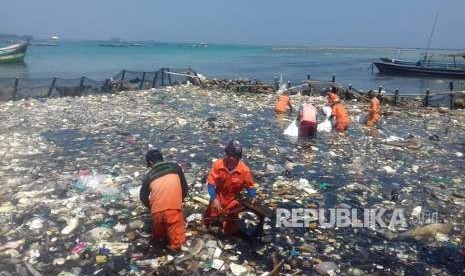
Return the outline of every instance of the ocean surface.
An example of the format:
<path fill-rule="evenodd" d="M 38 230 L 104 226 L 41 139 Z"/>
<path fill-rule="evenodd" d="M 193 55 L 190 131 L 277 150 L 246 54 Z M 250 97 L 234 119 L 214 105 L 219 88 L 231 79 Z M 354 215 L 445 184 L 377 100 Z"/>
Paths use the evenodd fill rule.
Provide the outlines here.
<path fill-rule="evenodd" d="M 250 79 L 256 78 L 265 81 L 271 81 L 282 73 L 285 80 L 297 84 L 306 78 L 309 73 L 312 79 L 331 81 L 332 75 L 336 75 L 336 81 L 346 86 L 350 83 L 355 88 L 366 90 L 382 86 L 389 91 L 398 88 L 402 93 L 423 92 L 427 89 L 436 90 L 447 90 L 450 80 L 412 77 L 401 77 L 380 75 L 371 63 L 380 57 L 400 58 L 417 61 L 422 50 L 388 48 L 297 47 L 220 45 L 211 44 L 206 47 L 195 47 L 191 44 L 183 43 L 140 43 L 144 46 L 116 47 L 101 47 L 98 41 L 75 42 L 60 41 L 58 46 L 30 46 L 23 65 L 0 65 L 0 78 L 18 77 L 25 78 L 39 78 L 56 76 L 63 78 L 75 78 L 83 76 L 99 80 L 115 75 L 123 69 L 138 71 L 154 71 L 162 67 L 175 68 L 185 68 L 190 67 L 211 78 L 233 78 L 246 77 Z M 453 80 L 456 88 L 465 87 L 464 81 Z"/>

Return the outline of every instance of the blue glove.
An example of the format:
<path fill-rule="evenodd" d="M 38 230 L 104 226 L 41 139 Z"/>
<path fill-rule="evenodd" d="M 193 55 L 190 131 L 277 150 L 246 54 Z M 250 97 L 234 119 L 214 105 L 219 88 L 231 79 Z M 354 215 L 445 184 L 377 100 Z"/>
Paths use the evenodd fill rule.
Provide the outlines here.
<path fill-rule="evenodd" d="M 250 199 L 252 199 L 256 197 L 256 188 L 247 188 L 247 194 Z"/>
<path fill-rule="evenodd" d="M 216 186 L 215 186 L 212 184 L 208 184 L 207 187 L 208 187 L 208 191 L 210 198 L 210 200 L 214 200 L 216 197 Z"/>

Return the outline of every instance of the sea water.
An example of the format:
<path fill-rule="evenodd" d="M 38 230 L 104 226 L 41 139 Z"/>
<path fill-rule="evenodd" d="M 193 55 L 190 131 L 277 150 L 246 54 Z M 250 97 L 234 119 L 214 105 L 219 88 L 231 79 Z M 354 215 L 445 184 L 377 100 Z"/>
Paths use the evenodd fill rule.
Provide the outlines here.
<path fill-rule="evenodd" d="M 102 47 L 98 41 L 62 41 L 55 47 L 29 46 L 24 64 L 14 64 L 0 65 L 0 78 L 20 77 L 25 78 L 37 78 L 57 76 L 63 78 L 76 78 L 83 76 L 100 80 L 113 76 L 123 69 L 137 71 L 155 71 L 162 67 L 175 68 L 185 68 L 190 67 L 212 78 L 234 78 L 245 77 L 251 79 L 255 78 L 269 82 L 283 74 L 284 80 L 296 85 L 309 76 L 313 79 L 328 81 L 335 75 L 336 81 L 346 86 L 350 83 L 355 88 L 366 90 L 376 89 L 380 86 L 392 91 L 399 87 L 401 93 L 423 92 L 427 89 L 436 90 L 447 90 L 450 80 L 429 78 L 389 76 L 380 75 L 371 63 L 381 57 L 399 58 L 418 61 L 421 51 L 413 49 L 377 48 L 296 47 L 223 45 L 210 44 L 206 47 L 195 47 L 188 43 L 166 43 L 144 42 L 141 46 L 119 47 Z M 456 86 L 464 86 L 460 81 L 454 80 Z"/>

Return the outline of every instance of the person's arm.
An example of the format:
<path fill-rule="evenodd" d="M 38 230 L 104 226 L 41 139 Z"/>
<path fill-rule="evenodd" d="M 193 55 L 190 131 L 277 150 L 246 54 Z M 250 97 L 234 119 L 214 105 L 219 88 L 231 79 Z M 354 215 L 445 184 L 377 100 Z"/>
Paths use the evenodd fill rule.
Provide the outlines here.
<path fill-rule="evenodd" d="M 177 167 L 177 172 L 180 178 L 182 190 L 182 196 L 183 202 L 188 192 L 188 185 L 181 167 L 178 164 Z"/>
<path fill-rule="evenodd" d="M 217 196 L 216 189 L 216 181 L 217 175 L 218 175 L 216 171 L 215 165 L 214 163 L 211 169 L 207 178 L 207 184 L 208 191 L 210 198 L 210 203 L 213 208 L 220 212 L 221 212 L 222 208 L 220 203 L 216 197 Z"/>
<path fill-rule="evenodd" d="M 252 201 L 250 202 L 255 203 L 256 199 L 256 189 L 252 174 L 250 170 L 247 170 L 247 171 L 244 176 L 244 184 L 246 187 L 247 193 L 247 197 Z"/>
<path fill-rule="evenodd" d="M 150 208 L 150 202 L 149 198 L 150 192 L 150 179 L 146 178 L 148 177 L 146 176 L 143 181 L 140 191 L 139 197 L 144 206 L 145 206 L 148 208 Z"/>

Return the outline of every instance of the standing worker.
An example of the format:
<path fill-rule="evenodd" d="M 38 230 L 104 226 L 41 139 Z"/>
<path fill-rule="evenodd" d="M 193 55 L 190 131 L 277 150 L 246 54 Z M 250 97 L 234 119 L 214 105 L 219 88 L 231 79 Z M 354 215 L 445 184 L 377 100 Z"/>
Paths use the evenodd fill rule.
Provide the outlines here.
<path fill-rule="evenodd" d="M 140 192 L 140 199 L 144 205 L 150 209 L 152 220 L 152 229 L 151 240 L 163 240 L 167 238 L 168 242 L 168 250 L 178 251 L 185 242 L 185 226 L 184 215 L 182 211 L 182 203 L 187 194 L 188 188 L 184 174 L 181 167 L 174 163 L 163 162 L 163 156 L 159 150 L 153 149 L 146 154 L 146 159 L 147 167 L 152 168 L 144 178 Z"/>
<path fill-rule="evenodd" d="M 278 101 L 275 107 L 275 112 L 278 113 L 284 113 L 286 110 L 288 106 L 292 112 L 293 107 L 292 107 L 289 91 L 285 91 L 278 97 Z"/>
<path fill-rule="evenodd" d="M 250 170 L 246 164 L 240 160 L 242 157 L 242 146 L 238 141 L 232 140 L 227 145 L 225 149 L 225 157 L 214 162 L 207 178 L 210 202 L 205 212 L 203 220 L 205 225 L 208 226 L 215 224 L 215 222 L 222 222 L 222 226 L 223 234 L 228 235 L 239 233 L 239 222 L 238 213 L 233 210 L 240 207 L 240 203 L 236 200 L 241 191 L 246 189 L 247 193 L 253 204 L 256 200 L 256 193 L 255 184 Z"/>
<path fill-rule="evenodd" d="M 350 122 L 350 120 L 346 109 L 337 95 L 335 97 L 332 95 L 330 95 L 334 93 L 329 93 L 328 96 L 328 101 L 332 109 L 332 117 L 336 120 L 335 129 L 338 132 L 343 132 L 347 130 Z"/>
<path fill-rule="evenodd" d="M 336 102 L 340 101 L 340 99 L 338 95 L 336 93 L 336 88 L 332 86 L 331 86 L 330 90 L 327 94 L 328 104 L 331 105 Z"/>
<path fill-rule="evenodd" d="M 369 127 L 372 127 L 378 123 L 380 119 L 380 112 L 381 114 L 380 106 L 380 102 L 373 91 L 369 91 L 368 96 L 370 99 L 370 105 L 368 111 L 368 120 L 366 125 Z"/>
<path fill-rule="evenodd" d="M 313 104 L 313 100 L 309 97 L 307 101 L 303 104 L 301 106 L 299 110 L 299 113 L 298 118 L 300 122 L 299 129 L 299 137 L 303 138 L 304 137 L 313 137 L 316 135 L 317 127 L 317 111 Z"/>

